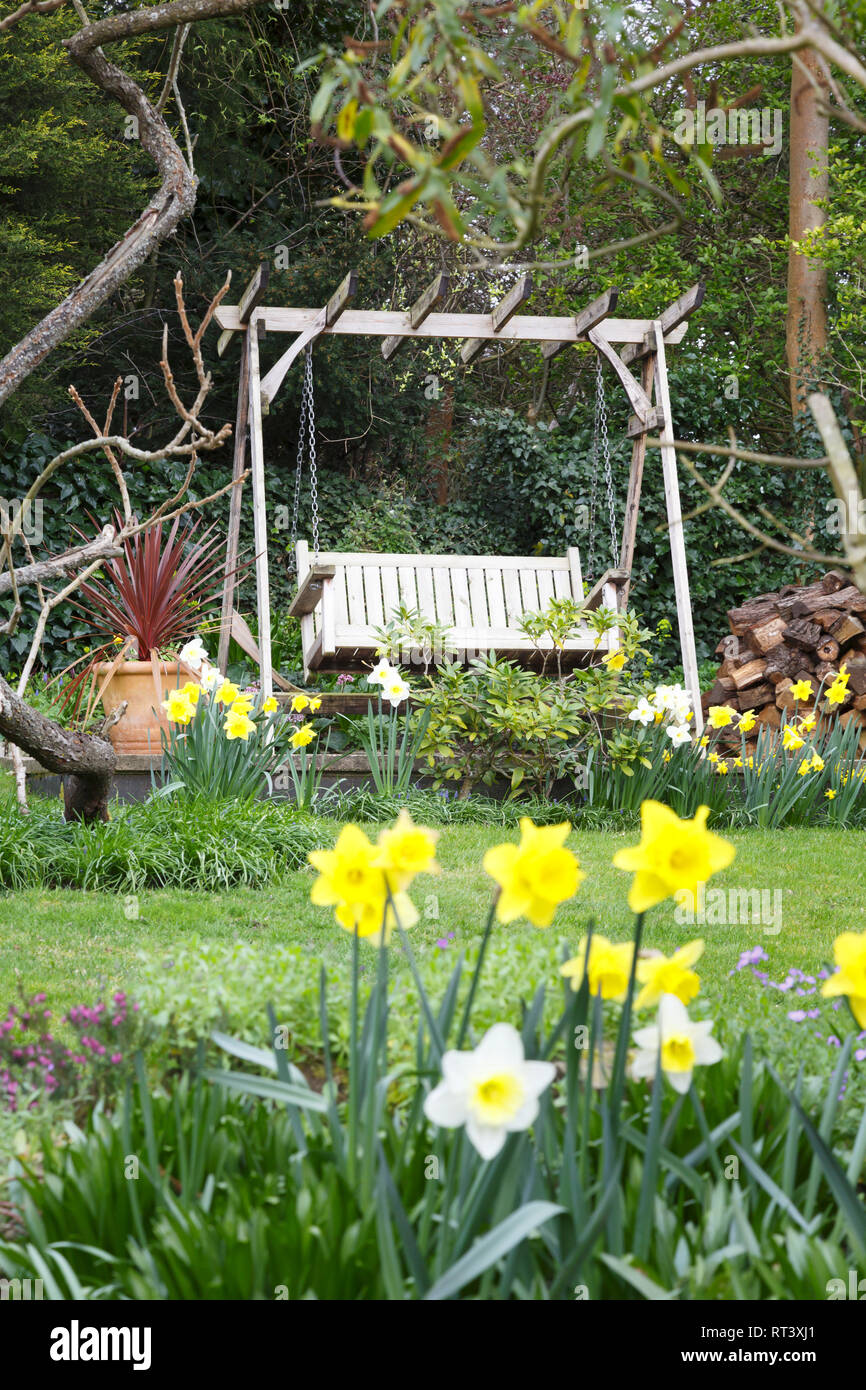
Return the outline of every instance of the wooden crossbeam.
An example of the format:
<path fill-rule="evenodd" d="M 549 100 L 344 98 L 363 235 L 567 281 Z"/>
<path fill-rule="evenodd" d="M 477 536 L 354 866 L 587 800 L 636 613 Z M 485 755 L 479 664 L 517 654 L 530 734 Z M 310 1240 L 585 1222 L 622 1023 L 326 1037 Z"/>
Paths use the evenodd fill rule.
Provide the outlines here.
<path fill-rule="evenodd" d="M 574 319 L 575 333 L 575 340 L 568 340 L 545 342 L 542 348 L 542 353 L 545 358 L 552 358 L 572 341 L 577 341 L 584 337 L 607 317 L 615 307 L 618 299 L 618 289 L 611 288 L 592 302 Z"/>
<path fill-rule="evenodd" d="M 702 305 L 705 293 L 705 282 L 698 282 L 683 294 L 659 316 L 665 337 L 665 341 L 670 341 L 668 334 L 677 329 Z M 655 331 L 649 328 L 642 343 L 628 345 L 621 353 L 623 363 L 627 366 L 655 349 Z"/>
<path fill-rule="evenodd" d="M 438 275 L 408 311 L 409 325 L 413 331 L 418 328 L 439 304 L 443 302 L 449 292 L 449 276 L 443 273 Z M 380 348 L 385 361 L 391 360 L 399 351 L 405 341 L 405 335 L 393 334 L 386 338 Z"/>
<path fill-rule="evenodd" d="M 296 357 L 311 342 L 336 323 L 357 291 L 357 272 L 350 271 L 327 304 L 316 316 L 313 322 L 302 331 L 291 346 L 279 359 L 261 381 L 261 400 L 263 413 L 267 414 L 271 403 Z"/>
<path fill-rule="evenodd" d="M 493 308 L 489 317 L 494 335 L 498 334 L 532 293 L 533 285 L 531 276 L 527 274 L 522 277 L 503 298 Z M 469 365 L 480 353 L 486 344 L 487 338 L 476 337 L 468 340 L 463 346 L 460 354 L 464 365 Z"/>
<path fill-rule="evenodd" d="M 387 337 L 391 335 L 429 339 L 466 338 L 474 337 L 512 341 L 573 343 L 579 341 L 575 318 L 516 314 L 498 333 L 493 329 L 490 314 L 433 313 L 416 329 L 412 329 L 406 311 L 355 310 L 347 309 L 331 327 L 321 330 L 325 334 Z M 314 308 L 259 307 L 256 316 L 266 332 L 298 334 L 306 330 L 320 318 L 322 311 Z M 653 323 L 649 318 L 605 318 L 604 335 L 610 343 L 642 344 Z M 242 327 L 237 320 L 237 306 L 221 305 L 213 316 L 219 329 Z M 684 322 L 664 336 L 666 345 L 677 344 L 686 336 L 688 324 Z"/>
<path fill-rule="evenodd" d="M 247 285 L 237 307 L 239 327 L 245 326 L 249 321 L 251 314 L 261 301 L 268 287 L 270 274 L 270 262 L 263 260 Z M 221 335 L 217 344 L 217 354 L 222 358 L 234 335 L 235 329 L 226 329 Z"/>

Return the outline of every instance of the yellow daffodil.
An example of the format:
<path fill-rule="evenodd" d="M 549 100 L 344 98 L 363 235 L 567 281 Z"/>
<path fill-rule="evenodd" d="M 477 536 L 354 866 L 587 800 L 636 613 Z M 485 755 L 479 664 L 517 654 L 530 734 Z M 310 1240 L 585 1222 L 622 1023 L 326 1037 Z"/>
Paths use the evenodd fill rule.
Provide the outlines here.
<path fill-rule="evenodd" d="M 225 705 L 230 706 L 236 701 L 240 693 L 238 687 L 231 682 L 226 680 L 221 684 L 216 693 L 216 698 Z"/>
<path fill-rule="evenodd" d="M 359 827 L 351 823 L 343 826 L 333 850 L 319 850 L 311 852 L 308 857 L 310 864 L 319 871 L 319 876 L 314 883 L 310 895 L 312 902 L 317 905 L 347 904 L 353 911 L 371 902 L 381 903 L 387 895 L 384 875 L 376 863 L 378 851 Z"/>
<path fill-rule="evenodd" d="M 200 687 L 196 682 L 188 681 L 181 689 L 181 694 L 185 694 L 193 706 L 197 705 L 201 692 Z"/>
<path fill-rule="evenodd" d="M 588 973 L 589 992 L 595 998 L 600 992 L 602 999 L 621 1003 L 625 998 L 629 982 L 634 950 L 634 942 L 613 943 L 603 936 L 593 934 L 589 951 L 589 959 L 587 964 L 587 936 L 583 937 L 579 943 L 577 955 L 561 966 L 560 973 L 571 981 L 571 987 L 575 992 L 580 989 L 585 973 Z"/>
<path fill-rule="evenodd" d="M 335 919 L 340 926 L 353 933 L 357 930 L 359 936 L 371 944 L 378 946 L 389 944 L 393 929 L 398 923 L 404 930 L 414 926 L 418 919 L 418 913 L 407 894 L 398 892 L 393 894 L 390 903 L 384 893 L 381 898 L 354 905 L 340 903 L 335 906 Z"/>
<path fill-rule="evenodd" d="M 836 790 L 832 788 L 827 788 L 824 794 L 826 799 L 834 799 L 837 794 Z"/>
<path fill-rule="evenodd" d="M 799 680 L 790 686 L 790 694 L 796 701 L 804 701 L 810 699 L 812 692 L 812 685 L 810 680 Z"/>
<path fill-rule="evenodd" d="M 701 806 L 692 820 L 682 820 L 669 808 L 654 800 L 645 800 L 640 807 L 642 836 L 640 845 L 618 851 L 613 860 L 614 866 L 634 873 L 628 901 L 633 912 L 642 913 L 680 890 L 688 890 L 696 898 L 698 885 L 707 882 L 712 875 L 730 864 L 736 852 L 734 846 L 705 827 L 710 808 Z"/>
<path fill-rule="evenodd" d="M 603 659 L 603 664 L 607 665 L 609 670 L 617 671 L 623 669 L 627 659 L 622 649 L 608 653 Z"/>
<path fill-rule="evenodd" d="M 291 703 L 291 710 L 295 713 L 299 713 L 305 711 L 311 702 L 308 697 L 300 694 L 294 696 Z"/>
<path fill-rule="evenodd" d="M 798 775 L 807 775 L 811 770 L 811 763 L 810 759 L 804 759 L 801 763 L 798 770 Z"/>
<path fill-rule="evenodd" d="M 301 726 L 291 735 L 290 742 L 294 748 L 302 748 L 308 746 L 316 736 L 313 726 L 309 723 L 306 723 Z"/>
<path fill-rule="evenodd" d="M 719 761 L 716 766 L 716 775 L 727 775 L 729 770 L 728 765 L 726 761 Z"/>
<path fill-rule="evenodd" d="M 733 760 L 733 767 L 741 769 L 743 766 L 742 757 L 737 756 Z"/>
<path fill-rule="evenodd" d="M 699 746 L 702 748 L 706 748 L 708 746 L 709 738 L 705 735 L 701 737 Z"/>
<path fill-rule="evenodd" d="M 745 733 L 750 732 L 755 726 L 757 722 L 756 717 L 752 711 L 746 711 L 740 717 L 738 725 L 739 730 Z"/>
<path fill-rule="evenodd" d="M 792 726 L 786 724 L 783 733 L 783 746 L 786 751 L 797 751 L 804 746 L 805 740 L 796 732 Z"/>
<path fill-rule="evenodd" d="M 580 869 L 578 858 L 563 845 L 572 827 L 568 822 L 552 826 L 536 827 L 528 817 L 520 820 L 521 840 L 519 845 L 502 844 L 487 851 L 483 860 L 484 869 L 500 886 L 496 907 L 496 917 L 503 924 L 525 916 L 535 927 L 548 927 L 552 921 L 557 906 L 573 896 L 585 875 Z"/>
<path fill-rule="evenodd" d="M 375 862 L 384 872 L 391 891 L 406 890 L 414 877 L 420 873 L 436 873 L 440 869 L 435 859 L 438 831 L 426 829 L 415 825 L 408 811 L 402 809 L 394 826 L 382 831 L 378 838 L 378 851 Z"/>
<path fill-rule="evenodd" d="M 377 861 L 381 852 L 357 825 L 349 824 L 343 827 L 333 850 L 314 851 L 307 857 L 319 874 L 312 887 L 310 897 L 313 904 L 334 906 L 337 924 L 378 945 L 386 944 L 397 921 L 405 928 L 413 926 L 419 915 L 405 893 L 397 892 L 389 905 L 385 875 Z"/>
<path fill-rule="evenodd" d="M 194 706 L 188 695 L 183 690 L 171 690 L 166 700 L 162 702 L 162 707 L 165 711 L 170 722 L 180 725 L 186 725 L 190 723 L 194 715 Z"/>
<path fill-rule="evenodd" d="M 670 958 L 662 956 L 638 960 L 636 968 L 636 980 L 644 986 L 635 999 L 635 1008 L 639 1009 L 656 1004 L 664 993 L 674 995 L 687 1005 L 700 992 L 700 978 L 691 968 L 703 954 L 705 942 L 701 939 L 695 939 L 675 951 Z"/>
<path fill-rule="evenodd" d="M 813 751 L 810 763 L 811 770 L 816 771 L 820 771 L 824 769 L 825 765 L 824 761 L 817 753 Z"/>
<path fill-rule="evenodd" d="M 309 707 L 311 712 L 317 712 L 321 707 L 322 701 L 318 697 L 311 700 Z"/>
<path fill-rule="evenodd" d="M 827 702 L 832 705 L 843 704 L 848 694 L 847 688 L 850 677 L 844 664 L 826 692 Z"/>
<path fill-rule="evenodd" d="M 224 730 L 228 741 L 240 739 L 246 742 L 256 728 L 254 721 L 250 719 L 247 713 L 231 708 L 228 712 L 224 724 Z"/>
<path fill-rule="evenodd" d="M 721 729 L 731 724 L 733 720 L 734 710 L 728 706 L 711 706 L 708 712 L 708 722 L 713 729 Z"/>
<path fill-rule="evenodd" d="M 232 703 L 230 712 L 240 714 L 249 715 L 252 709 L 253 703 L 252 697 L 241 693 Z"/>
<path fill-rule="evenodd" d="M 262 709 L 264 713 L 269 714 L 276 712 L 279 707 L 278 701 L 272 696 L 268 696 L 263 703 Z"/>
<path fill-rule="evenodd" d="M 707 755 L 708 761 L 712 764 L 717 764 L 719 761 L 719 755 L 714 751 Z"/>
<path fill-rule="evenodd" d="M 847 996 L 854 1016 L 860 1028 L 866 1028 L 866 932 L 861 933 L 845 932 L 836 938 L 834 945 L 834 960 L 839 970 L 822 984 L 821 992 L 824 997 Z"/>
<path fill-rule="evenodd" d="M 811 713 L 799 721 L 799 729 L 801 733 L 808 733 L 813 731 L 816 726 L 816 719 L 815 714 Z"/>

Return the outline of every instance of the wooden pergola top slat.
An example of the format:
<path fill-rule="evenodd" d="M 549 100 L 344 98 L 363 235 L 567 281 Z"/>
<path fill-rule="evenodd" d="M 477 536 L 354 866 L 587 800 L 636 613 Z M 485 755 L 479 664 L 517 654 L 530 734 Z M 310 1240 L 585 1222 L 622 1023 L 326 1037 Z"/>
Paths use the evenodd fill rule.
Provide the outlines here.
<path fill-rule="evenodd" d="M 556 317 L 516 315 L 500 328 L 496 328 L 491 314 L 432 313 L 414 330 L 406 311 L 345 310 L 333 326 L 322 328 L 322 334 L 419 338 L 479 338 L 503 341 L 551 341 L 572 342 L 585 341 L 578 334 L 574 317 Z M 302 333 L 314 324 L 322 311 L 317 308 L 260 307 L 253 312 L 252 320 L 263 325 L 266 331 L 278 333 Z M 653 324 L 651 319 L 605 318 L 604 335 L 609 342 L 642 345 Z M 244 327 L 239 318 L 238 306 L 221 305 L 216 311 L 215 320 L 223 331 L 236 331 Z M 682 322 L 665 336 L 665 343 L 678 344 L 687 332 L 687 322 Z"/>

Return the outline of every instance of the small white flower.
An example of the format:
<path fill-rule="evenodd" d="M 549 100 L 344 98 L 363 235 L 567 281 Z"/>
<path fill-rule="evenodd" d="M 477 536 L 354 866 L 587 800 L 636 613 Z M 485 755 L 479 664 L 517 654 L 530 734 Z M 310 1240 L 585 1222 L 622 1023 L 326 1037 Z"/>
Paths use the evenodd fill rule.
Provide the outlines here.
<path fill-rule="evenodd" d="M 399 671 L 391 666 L 390 662 L 384 658 L 367 676 L 368 683 L 375 684 L 384 685 L 395 678 L 399 678 Z"/>
<path fill-rule="evenodd" d="M 631 721 L 640 722 L 644 727 L 653 721 L 655 716 L 655 712 L 652 706 L 646 697 L 641 697 L 634 709 L 632 709 L 628 716 Z"/>
<path fill-rule="evenodd" d="M 222 683 L 222 677 L 218 669 L 204 661 L 201 666 L 199 674 L 199 682 L 202 689 L 207 693 L 211 692 L 217 685 Z"/>
<path fill-rule="evenodd" d="M 390 703 L 393 709 L 397 707 L 410 695 L 410 688 L 398 672 L 392 672 L 389 680 L 383 684 L 382 694 Z"/>
<path fill-rule="evenodd" d="M 671 740 L 674 746 L 678 746 L 691 741 L 691 735 L 687 724 L 683 723 L 669 726 L 666 731 L 667 735 Z"/>
<path fill-rule="evenodd" d="M 686 1007 L 676 995 L 664 994 L 660 1000 L 656 1024 L 635 1031 L 634 1040 L 639 1050 L 634 1056 L 630 1068 L 632 1077 L 636 1079 L 655 1077 L 659 1061 L 663 1071 L 676 1091 L 684 1095 L 689 1090 L 695 1065 L 711 1065 L 720 1060 L 723 1054 L 718 1041 L 711 1036 L 713 1021 L 694 1022 L 690 1019 Z"/>
<path fill-rule="evenodd" d="M 184 645 L 180 652 L 180 660 L 194 671 L 198 672 L 200 668 L 208 659 L 201 637 L 196 637 Z"/>
<path fill-rule="evenodd" d="M 528 1129 L 539 1112 L 538 1098 L 555 1077 L 555 1066 L 549 1062 L 525 1060 L 522 1037 L 510 1023 L 496 1023 L 488 1030 L 478 1047 L 473 1052 L 447 1051 L 442 1058 L 443 1081 L 427 1096 L 424 1106 L 425 1115 L 436 1125 L 447 1128 L 465 1127 L 467 1136 L 482 1158 L 490 1159 L 500 1152 L 508 1133 Z"/>

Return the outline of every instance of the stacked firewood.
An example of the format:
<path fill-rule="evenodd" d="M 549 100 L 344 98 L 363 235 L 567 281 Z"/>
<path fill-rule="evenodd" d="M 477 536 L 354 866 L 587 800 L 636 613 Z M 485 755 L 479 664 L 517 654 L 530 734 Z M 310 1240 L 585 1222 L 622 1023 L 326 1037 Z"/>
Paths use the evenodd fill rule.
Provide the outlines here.
<path fill-rule="evenodd" d="M 856 719 L 862 728 L 860 743 L 866 749 L 866 598 L 840 571 L 830 570 L 817 582 L 806 586 L 787 585 L 777 592 L 762 594 L 727 612 L 731 632 L 715 647 L 716 655 L 722 658 L 715 684 L 701 697 L 705 713 L 711 706 L 728 706 L 740 712 L 753 711 L 756 721 L 755 734 L 761 726 L 779 729 L 784 711 L 795 708 L 801 713 L 815 705 L 815 697 L 822 682 L 825 690 L 844 665 L 848 675 L 846 699 L 833 709 L 844 724 Z M 812 698 L 797 702 L 791 688 L 803 680 L 811 683 Z M 825 701 L 821 699 L 819 713 L 823 712 Z"/>

